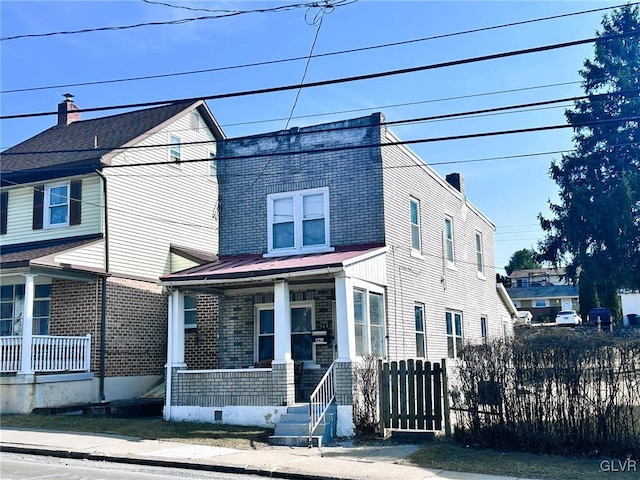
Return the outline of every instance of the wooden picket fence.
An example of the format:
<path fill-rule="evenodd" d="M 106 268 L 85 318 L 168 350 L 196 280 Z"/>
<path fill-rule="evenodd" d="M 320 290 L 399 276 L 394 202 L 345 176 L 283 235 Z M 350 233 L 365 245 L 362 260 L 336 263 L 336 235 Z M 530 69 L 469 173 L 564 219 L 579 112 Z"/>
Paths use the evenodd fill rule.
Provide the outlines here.
<path fill-rule="evenodd" d="M 432 431 L 441 431 L 448 426 L 444 421 L 446 406 L 446 399 L 443 393 L 446 389 L 446 373 L 442 363 L 410 359 L 390 362 L 379 360 L 380 416 L 381 427 L 385 429 Z"/>

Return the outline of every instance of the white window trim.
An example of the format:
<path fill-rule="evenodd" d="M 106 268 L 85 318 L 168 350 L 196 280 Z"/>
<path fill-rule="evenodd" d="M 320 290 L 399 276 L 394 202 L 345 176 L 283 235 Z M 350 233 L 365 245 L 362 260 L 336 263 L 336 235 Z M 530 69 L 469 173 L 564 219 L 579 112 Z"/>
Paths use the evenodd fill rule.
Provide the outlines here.
<path fill-rule="evenodd" d="M 184 327 L 186 330 L 189 329 L 196 329 L 197 327 L 197 296 L 195 295 L 185 295 L 185 298 L 190 297 L 195 298 L 196 302 L 195 307 L 191 309 L 186 307 L 186 302 L 183 302 L 184 307 L 183 308 L 184 312 L 191 311 L 195 311 L 196 315 L 196 318 L 195 323 L 186 323 L 186 314 L 185 316 L 185 320 Z"/>
<path fill-rule="evenodd" d="M 217 162 L 217 157 L 216 152 L 212 151 L 209 151 L 208 172 L 209 177 L 212 181 L 217 179 L 217 169 L 218 171 Z"/>
<path fill-rule="evenodd" d="M 334 248 L 330 247 L 330 220 L 329 191 L 329 187 L 323 187 L 310 189 L 269 194 L 267 197 L 267 230 L 268 250 L 264 257 L 271 257 L 311 253 L 333 252 Z M 302 198 L 306 195 L 322 194 L 323 198 L 325 237 L 325 243 L 321 245 L 302 246 Z M 294 247 L 275 249 L 273 247 L 273 208 L 274 200 L 293 197 L 294 219 Z"/>
<path fill-rule="evenodd" d="M 410 236 L 412 256 L 416 254 L 420 255 L 422 249 L 421 228 L 421 214 L 420 201 L 414 197 L 410 197 L 410 215 L 411 213 L 411 208 L 415 203 L 417 210 L 417 224 L 413 223 L 410 216 Z M 417 226 L 418 248 L 413 247 L 413 229 L 414 225 Z"/>
<path fill-rule="evenodd" d="M 488 341 L 488 316 L 484 314 L 480 316 L 480 326 L 481 336 L 482 342 L 486 344 Z"/>
<path fill-rule="evenodd" d="M 427 358 L 426 337 L 425 311 L 425 304 L 417 302 L 414 305 L 414 317 L 416 308 L 420 308 L 422 312 L 422 324 L 423 330 L 420 331 L 416 329 L 416 358 Z M 418 354 L 417 338 L 418 334 L 421 334 L 423 338 L 423 343 L 422 345 L 424 353 L 424 356 L 420 357 Z"/>
<path fill-rule="evenodd" d="M 482 233 L 476 230 L 474 239 L 475 245 L 474 244 L 476 255 L 476 266 L 477 278 L 482 279 L 486 279 L 485 273 L 484 256 L 484 239 Z M 478 237 L 480 241 L 480 250 L 478 250 Z M 478 253 L 480 256 L 480 263 L 478 263 Z"/>
<path fill-rule="evenodd" d="M 533 298 L 532 303 L 533 308 L 541 308 L 550 307 L 550 303 L 549 299 L 534 299 Z M 538 302 L 544 302 L 544 305 L 539 305 L 535 304 Z"/>
<path fill-rule="evenodd" d="M 371 353 L 371 325 L 369 317 L 369 293 L 377 294 L 382 296 L 382 316 L 382 344 L 383 358 L 387 358 L 387 340 L 386 293 L 383 289 L 368 283 L 354 280 L 353 288 L 351 294 L 356 290 L 364 292 L 364 306 L 363 304 L 364 321 L 366 336 L 365 355 Z M 364 357 L 354 352 L 356 359 L 361 359 Z M 355 315 L 354 318 L 353 333 L 355 339 Z"/>
<path fill-rule="evenodd" d="M 445 334 L 448 343 L 449 338 L 453 338 L 453 357 L 449 357 L 448 346 L 447 347 L 447 354 L 448 358 L 452 358 L 459 359 L 459 354 L 456 339 L 460 338 L 463 345 L 464 343 L 464 317 L 463 312 L 458 310 L 446 309 L 445 312 Z M 452 332 L 453 333 L 449 334 L 446 329 L 446 317 L 447 313 L 451 313 L 451 320 Z M 460 314 L 461 335 L 457 335 L 456 332 L 455 315 Z"/>
<path fill-rule="evenodd" d="M 274 310 L 275 308 L 274 303 L 263 303 L 259 304 L 255 304 L 254 309 L 255 313 L 254 318 L 254 362 L 258 362 L 259 346 L 259 339 L 260 335 L 259 330 L 259 313 L 263 310 Z M 316 327 L 315 308 L 315 301 L 295 301 L 289 303 L 290 310 L 294 308 L 305 307 L 309 307 L 311 310 L 311 327 L 313 331 Z M 312 343 L 312 359 L 304 361 L 304 368 L 318 368 L 321 366 L 316 363 L 316 345 Z M 274 318 L 274 353 L 275 351 L 275 316 Z M 294 332 L 290 332 L 290 336 L 294 334 Z"/>
<path fill-rule="evenodd" d="M 169 134 L 169 138 L 168 159 L 171 166 L 182 169 L 182 157 L 181 138 L 176 135 Z M 176 160 L 172 154 L 172 149 L 173 151 L 174 146 L 177 146 L 177 150 L 179 154 L 179 158 Z M 173 141 L 176 139 L 177 143 Z"/>
<path fill-rule="evenodd" d="M 444 239 L 445 243 L 444 247 L 444 253 L 448 268 L 455 269 L 456 252 L 455 251 L 455 234 L 453 218 L 446 215 L 445 220 Z M 446 225 L 448 221 L 451 226 L 451 239 L 448 239 Z M 448 259 L 448 247 L 449 242 L 451 245 L 452 259 Z"/>
<path fill-rule="evenodd" d="M 57 182 L 55 183 L 45 184 L 44 190 L 43 223 L 43 227 L 46 229 L 50 229 L 68 227 L 70 218 L 70 182 Z M 66 222 L 63 223 L 51 224 L 50 212 L 50 190 L 53 188 L 60 187 L 65 185 L 67 188 L 67 197 L 66 208 L 67 212 L 66 217 Z"/>

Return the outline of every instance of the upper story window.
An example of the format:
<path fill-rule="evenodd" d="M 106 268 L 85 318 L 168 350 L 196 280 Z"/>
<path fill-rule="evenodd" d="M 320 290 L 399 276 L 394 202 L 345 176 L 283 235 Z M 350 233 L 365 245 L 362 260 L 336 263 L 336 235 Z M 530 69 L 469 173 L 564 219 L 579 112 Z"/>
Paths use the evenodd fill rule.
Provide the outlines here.
<path fill-rule="evenodd" d="M 179 137 L 172 135 L 170 137 L 170 146 L 169 153 L 170 161 L 174 163 L 179 163 L 181 160 L 181 144 L 180 146 L 181 141 Z"/>
<path fill-rule="evenodd" d="M 45 203 L 44 210 L 44 226 L 47 228 L 62 226 L 67 226 L 69 223 L 69 208 L 70 204 L 69 191 L 69 182 L 64 183 L 50 184 L 45 185 L 45 192 L 44 199 Z"/>
<path fill-rule="evenodd" d="M 45 228 L 55 228 L 81 224 L 82 215 L 82 180 L 74 180 L 69 182 L 58 182 L 41 185 L 37 185 L 33 187 L 33 229 L 37 230 Z"/>
<path fill-rule="evenodd" d="M 411 230 L 411 249 L 420 253 L 421 247 L 420 222 L 420 204 L 418 200 L 412 198 L 410 201 L 410 208 Z"/>
<path fill-rule="evenodd" d="M 446 254 L 446 258 L 448 262 L 453 264 L 455 262 L 454 251 L 454 241 L 453 220 L 448 217 L 445 220 L 445 240 Z"/>
<path fill-rule="evenodd" d="M 329 231 L 329 191 L 328 187 L 267 195 L 268 232 L 268 254 L 279 255 L 320 252 L 330 250 Z"/>
<path fill-rule="evenodd" d="M 209 152 L 209 176 L 215 178 L 217 175 L 217 164 L 216 153 L 214 152 Z"/>
<path fill-rule="evenodd" d="M 191 129 L 196 131 L 200 129 L 201 127 L 201 117 L 199 113 L 195 110 L 191 113 Z"/>
<path fill-rule="evenodd" d="M 484 276 L 483 251 L 483 245 L 482 236 L 480 232 L 476 232 L 475 236 L 476 258 L 477 268 L 477 272 L 479 276 Z"/>

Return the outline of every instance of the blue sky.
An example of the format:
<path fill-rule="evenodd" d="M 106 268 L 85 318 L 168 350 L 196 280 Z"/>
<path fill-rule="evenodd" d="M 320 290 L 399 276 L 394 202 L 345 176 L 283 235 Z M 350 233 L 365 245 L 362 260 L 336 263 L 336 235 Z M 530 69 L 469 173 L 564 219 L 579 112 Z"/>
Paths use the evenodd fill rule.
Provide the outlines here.
<path fill-rule="evenodd" d="M 225 18 L 177 24 L 0 41 L 2 91 L 100 81 L 248 64 L 308 55 L 317 32 L 315 55 L 423 38 L 616 5 L 622 2 L 573 1 L 470 1 L 386 1 L 360 0 L 325 13 L 319 30 L 310 22 L 319 9 L 300 8 L 282 12 L 246 14 Z M 593 44 L 572 47 L 383 78 L 302 89 L 289 126 L 302 126 L 381 112 L 391 121 L 563 98 L 582 94 L 578 72 L 585 58 L 592 58 Z M 558 154 L 480 161 L 485 159 L 572 149 L 570 128 L 550 131 L 418 144 L 410 147 L 442 176 L 455 171 L 463 174 L 468 198 L 496 224 L 496 267 L 501 270 L 515 250 L 535 246 L 541 234 L 536 217 L 539 212 L 548 215 L 547 200 L 556 198 L 557 185 L 548 178 L 549 164 Z M 603 11 L 539 22 L 312 59 L 304 81 L 311 82 L 438 63 L 589 38 L 599 29 Z M 0 94 L 1 115 L 53 111 L 65 92 L 71 92 L 81 108 L 203 96 L 300 83 L 306 60 L 297 61 L 148 80 L 44 89 Z M 181 9 L 138 1 L 2 1 L 0 5 L 1 37 L 194 18 L 216 13 Z M 285 128 L 296 94 L 296 90 L 209 101 L 209 107 L 229 138 Z M 563 124 L 566 104 L 544 109 L 391 127 L 400 139 L 407 140 Z M 0 122 L 0 146 L 5 149 L 55 124 L 55 117 L 34 117 Z M 255 10 L 296 3 L 261 1 L 165 1 L 177 5 L 203 9 Z M 109 113 L 85 113 L 83 119 Z"/>

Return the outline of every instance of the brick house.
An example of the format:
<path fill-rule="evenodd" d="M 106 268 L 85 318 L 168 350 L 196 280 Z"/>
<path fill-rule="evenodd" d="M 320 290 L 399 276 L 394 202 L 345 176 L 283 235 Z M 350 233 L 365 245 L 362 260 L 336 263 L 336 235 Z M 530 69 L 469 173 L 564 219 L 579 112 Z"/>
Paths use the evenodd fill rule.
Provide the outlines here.
<path fill-rule="evenodd" d="M 458 357 L 462 342 L 478 342 L 511 334 L 515 309 L 502 285 L 496 283 L 493 248 L 494 226 L 465 196 L 463 179 L 457 173 L 441 178 L 386 128 L 380 113 L 365 117 L 220 142 L 218 172 L 220 207 L 219 260 L 161 277 L 162 283 L 170 289 L 166 419 L 274 426 L 286 411 L 285 406 L 308 400 L 315 390 L 327 385 L 337 409 L 337 432 L 340 437 L 353 434 L 353 366 L 367 353 L 390 359 L 421 358 L 432 361 Z M 191 329 L 207 328 L 207 320 L 186 306 L 208 295 L 219 297 L 218 349 L 216 370 L 191 361 L 193 344 L 185 340 Z"/>
<path fill-rule="evenodd" d="M 82 121 L 70 94 L 67 99 L 58 105 L 58 123 L 54 126 L 1 153 L 0 226 L 2 253 L 0 260 L 1 295 L 0 302 L 0 411 L 4 413 L 29 412 L 36 409 L 133 398 L 163 379 L 166 359 L 167 297 L 157 279 L 163 274 L 213 260 L 217 251 L 217 182 L 214 162 L 182 163 L 186 160 L 211 158 L 223 134 L 203 101 L 178 103 Z M 214 321 L 217 309 L 209 307 L 210 321 Z M 144 167 L 127 167 L 139 163 L 151 163 Z"/>

